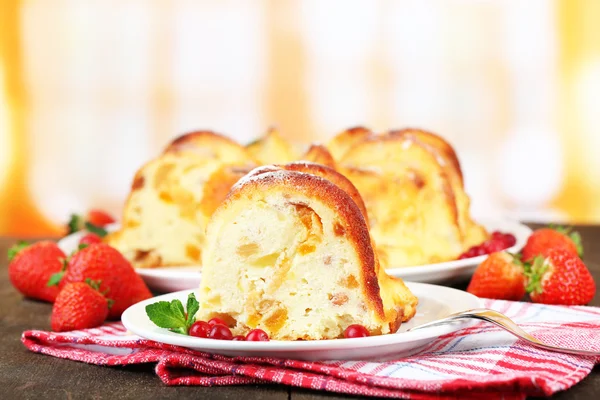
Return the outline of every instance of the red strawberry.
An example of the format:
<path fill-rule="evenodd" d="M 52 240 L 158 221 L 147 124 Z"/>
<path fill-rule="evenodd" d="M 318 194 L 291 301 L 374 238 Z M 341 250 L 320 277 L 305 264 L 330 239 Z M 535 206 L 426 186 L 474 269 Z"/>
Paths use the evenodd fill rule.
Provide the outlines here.
<path fill-rule="evenodd" d="M 523 267 L 518 260 L 508 253 L 504 252 L 496 252 L 488 256 L 476 269 L 467 289 L 468 292 L 480 297 L 519 301 L 525 294 L 526 278 Z"/>
<path fill-rule="evenodd" d="M 114 301 L 109 313 L 109 318 L 119 318 L 125 309 L 138 302 L 153 296 L 143 281 L 135 271 L 129 262 L 115 249 L 103 243 L 92 244 L 74 254 L 70 259 L 66 273 L 60 283 L 61 288 L 71 282 L 82 282 L 88 279 L 101 281 L 100 290 L 109 298 Z"/>
<path fill-rule="evenodd" d="M 593 277 L 581 259 L 568 250 L 560 249 L 555 249 L 548 251 L 546 257 L 540 256 L 536 257 L 529 276 L 529 282 L 527 286 L 527 291 L 530 295 L 532 301 L 537 303 L 567 305 L 586 305 L 594 298 L 596 287 Z"/>
<path fill-rule="evenodd" d="M 62 270 L 64 261 L 66 256 L 56 243 L 49 241 L 41 241 L 29 246 L 23 242 L 18 244 L 9 250 L 9 277 L 13 286 L 25 296 L 50 302 L 54 302 L 59 290 L 57 286 L 50 287 L 46 285 L 52 275 Z"/>
<path fill-rule="evenodd" d="M 87 221 L 92 224 L 96 226 L 103 227 L 110 224 L 115 222 L 115 219 L 111 215 L 104 211 L 97 209 L 92 209 L 88 211 L 87 217 Z"/>
<path fill-rule="evenodd" d="M 109 302 L 98 290 L 98 284 L 89 280 L 82 282 L 69 283 L 59 292 L 52 310 L 51 323 L 52 330 L 58 332 L 91 328 L 99 326 L 105 321 L 109 313 Z"/>
<path fill-rule="evenodd" d="M 101 243 L 102 239 L 97 235 L 93 233 L 89 233 L 85 235 L 79 240 L 79 245 L 83 244 L 88 245 L 96 243 Z"/>
<path fill-rule="evenodd" d="M 548 252 L 553 249 L 563 249 L 581 257 L 583 256 L 583 249 L 581 243 L 581 238 L 578 232 L 573 232 L 569 229 L 561 228 L 543 228 L 537 230 L 531 235 L 522 251 L 522 258 L 524 262 L 531 262 L 537 255 L 547 256 Z"/>

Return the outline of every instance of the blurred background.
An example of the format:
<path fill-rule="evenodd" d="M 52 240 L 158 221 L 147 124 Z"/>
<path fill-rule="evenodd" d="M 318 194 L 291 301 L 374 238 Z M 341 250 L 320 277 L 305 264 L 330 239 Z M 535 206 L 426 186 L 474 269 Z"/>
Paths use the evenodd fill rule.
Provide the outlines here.
<path fill-rule="evenodd" d="M 324 142 L 340 131 L 360 123 L 377 131 L 406 127 L 421 127 L 446 137 L 458 151 L 475 215 L 493 217 L 504 215 L 528 221 L 600 223 L 600 71 L 600 1 L 568 0 L 489 1 L 477 0 L 409 1 L 316 1 L 265 0 L 261 1 L 0 0 L 0 235 L 55 235 L 70 213 L 100 207 L 119 214 L 136 169 L 159 152 L 170 139 L 192 129 L 212 129 L 245 143 L 264 133 L 269 126 L 277 125 L 282 135 L 297 143 Z"/>

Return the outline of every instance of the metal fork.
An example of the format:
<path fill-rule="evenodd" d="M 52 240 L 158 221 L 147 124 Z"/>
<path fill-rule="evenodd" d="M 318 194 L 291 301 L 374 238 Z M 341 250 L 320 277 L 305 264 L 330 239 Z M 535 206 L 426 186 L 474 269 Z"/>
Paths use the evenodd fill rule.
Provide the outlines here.
<path fill-rule="evenodd" d="M 407 331 L 413 331 L 424 328 L 444 324 L 461 319 L 476 319 L 485 321 L 497 325 L 515 336 L 525 340 L 537 347 L 550 351 L 590 356 L 600 356 L 600 351 L 594 351 L 573 349 L 549 345 L 540 341 L 523 330 L 513 321 L 502 313 L 493 310 L 481 308 L 477 309 L 468 310 L 452 314 L 445 318 L 427 323 L 412 328 Z"/>

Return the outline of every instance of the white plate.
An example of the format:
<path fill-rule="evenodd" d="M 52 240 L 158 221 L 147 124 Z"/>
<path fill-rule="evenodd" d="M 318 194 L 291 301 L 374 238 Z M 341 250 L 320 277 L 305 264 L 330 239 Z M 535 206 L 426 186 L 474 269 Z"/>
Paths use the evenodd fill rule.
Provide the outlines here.
<path fill-rule="evenodd" d="M 185 303 L 190 290 L 162 295 L 136 304 L 127 309 L 122 316 L 122 322 L 128 330 L 144 338 L 163 343 L 180 346 L 200 351 L 229 356 L 249 356 L 285 358 L 303 360 L 360 360 L 375 359 L 379 360 L 397 358 L 414 353 L 440 336 L 455 331 L 472 323 L 467 321 L 453 323 L 435 327 L 431 327 L 412 332 L 406 332 L 409 328 L 444 317 L 452 313 L 480 307 L 480 299 L 466 292 L 446 287 L 427 284 L 407 282 L 407 286 L 419 299 L 417 313 L 413 319 L 402 325 L 398 333 L 364 338 L 311 341 L 288 341 L 246 342 L 205 339 L 181 335 L 158 327 L 151 322 L 145 312 L 146 305 L 159 301 L 170 301 L 177 298 Z"/>
<path fill-rule="evenodd" d="M 481 256 L 468 259 L 416 266 L 386 269 L 387 273 L 410 281 L 428 283 L 446 283 L 469 278 L 477 266 L 484 260 L 486 256 Z M 201 277 L 200 266 L 181 266 L 183 267 L 153 268 L 137 268 L 137 272 L 151 289 L 165 293 L 195 288 L 199 287 Z M 516 245 L 507 250 L 514 253 L 518 252 L 522 249 L 531 233 L 530 228 L 516 221 L 504 220 L 482 222 L 489 232 L 498 230 L 507 233 L 512 233 L 516 238 Z M 77 248 L 79 240 L 85 232 L 77 232 L 60 240 L 58 245 L 68 254 Z M 108 227 L 109 231 L 118 229 L 118 225 L 114 224 Z"/>
<path fill-rule="evenodd" d="M 488 255 L 484 255 L 467 259 L 450 261 L 432 264 L 416 266 L 393 268 L 385 269 L 388 274 L 411 281 L 429 283 L 447 283 L 464 279 L 468 279 L 473 273 L 475 269 Z M 504 233 L 510 233 L 514 235 L 516 239 L 515 245 L 506 250 L 512 253 L 518 253 L 525 245 L 528 238 L 532 232 L 530 228 L 516 221 L 506 220 L 492 221 L 482 223 L 490 233 L 494 231 L 500 231 Z"/>

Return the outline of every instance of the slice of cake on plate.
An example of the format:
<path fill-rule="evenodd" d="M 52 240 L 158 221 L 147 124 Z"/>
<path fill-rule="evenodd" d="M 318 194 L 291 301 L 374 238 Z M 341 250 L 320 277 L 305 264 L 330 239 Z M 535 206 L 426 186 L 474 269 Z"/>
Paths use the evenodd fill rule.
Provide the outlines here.
<path fill-rule="evenodd" d="M 392 132 L 382 135 L 371 135 L 352 145 L 337 163 L 339 171 L 349 178 L 359 191 L 366 205 L 369 218 L 371 234 L 377 244 L 377 251 L 382 265 L 386 268 L 425 264 L 453 260 L 472 245 L 482 242 L 487 236 L 485 230 L 471 220 L 469 213 L 469 200 L 463 188 L 460 167 L 453 151 L 449 144 L 439 137 L 420 131 L 409 130 Z"/>
<path fill-rule="evenodd" d="M 395 332 L 403 321 L 410 319 L 416 311 L 417 300 L 400 279 L 388 276 L 380 267 L 370 239 L 368 228 L 360 209 L 350 195 L 331 181 L 315 174 L 292 169 L 311 169 L 310 163 L 293 167 L 262 167 L 251 172 L 234 186 L 227 198 L 214 213 L 207 228 L 203 273 L 199 296 L 201 305 L 196 318 L 204 321 L 217 316 L 227 322 L 234 334 L 246 334 L 250 329 L 261 328 L 274 340 L 307 340 L 340 338 L 348 325 L 361 324 L 373 335 Z M 328 168 L 326 174 L 337 174 Z"/>
<path fill-rule="evenodd" d="M 206 225 L 211 215 L 226 196 L 232 186 L 256 164 L 244 147 L 227 138 L 212 132 L 200 131 L 184 135 L 171 142 L 162 155 L 143 166 L 136 174 L 125 206 L 120 230 L 110 234 L 105 238 L 106 242 L 120 251 L 135 267 L 146 268 L 169 266 L 200 265 Z"/>

